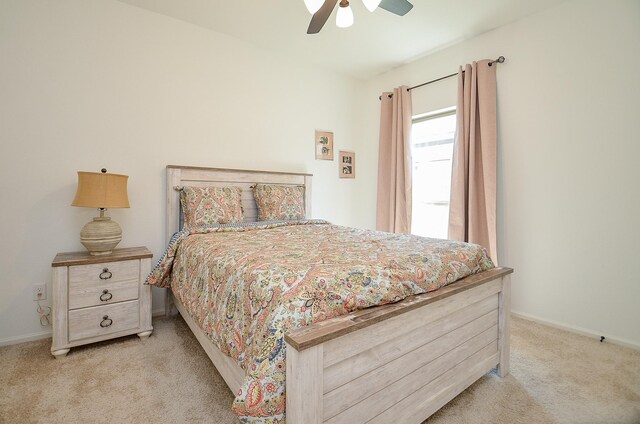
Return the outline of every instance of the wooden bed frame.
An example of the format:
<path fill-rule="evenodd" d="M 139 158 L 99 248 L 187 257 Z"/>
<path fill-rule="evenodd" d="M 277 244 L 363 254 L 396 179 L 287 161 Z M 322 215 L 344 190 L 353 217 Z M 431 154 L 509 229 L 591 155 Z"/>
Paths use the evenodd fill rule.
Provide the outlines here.
<path fill-rule="evenodd" d="M 294 330 L 286 334 L 286 423 L 420 423 L 496 366 L 499 377 L 507 376 L 509 369 L 510 276 L 513 270 L 508 268 L 495 268 L 460 280 L 437 291 L 407 298 L 397 303 L 370 308 Z M 272 172 L 177 166 L 169 165 L 167 170 L 167 217 L 166 236 L 168 240 L 181 226 L 179 193 L 175 188 L 185 186 L 216 186 L 237 185 L 243 189 L 242 201 L 246 221 L 257 221 L 257 210 L 250 186 L 255 183 L 304 185 L 306 216 L 311 217 L 311 174 Z M 237 393 L 244 378 L 244 371 L 229 357 L 220 352 L 171 292 L 167 290 L 167 314 L 171 313 L 174 304 L 232 391 Z"/>

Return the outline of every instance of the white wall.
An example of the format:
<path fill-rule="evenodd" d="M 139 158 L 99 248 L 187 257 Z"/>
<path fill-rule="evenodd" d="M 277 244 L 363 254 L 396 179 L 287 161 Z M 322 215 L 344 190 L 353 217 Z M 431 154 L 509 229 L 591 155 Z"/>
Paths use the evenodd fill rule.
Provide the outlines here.
<path fill-rule="evenodd" d="M 459 65 L 476 60 L 504 55 L 507 61 L 497 69 L 499 145 L 498 186 L 499 255 L 502 265 L 515 268 L 513 279 L 513 309 L 523 314 L 640 346 L 640 274 L 637 267 L 640 236 L 640 101 L 640 1 L 588 1 L 568 2 L 446 49 L 382 75 L 368 83 L 362 98 L 364 121 L 377 122 L 380 92 L 403 84 L 414 85 L 457 71 Z M 414 90 L 414 114 L 454 105 L 456 100 L 456 81 L 452 79 Z M 375 180 L 377 163 L 377 127 L 370 125 L 359 146 L 359 178 Z M 375 185 L 363 187 L 359 211 L 362 226 L 375 227 Z"/>
<path fill-rule="evenodd" d="M 114 1 L 98 0 L 1 0 L 0 7 L 0 185 L 2 193 L 0 275 L 0 344 L 49 331 L 51 327 L 40 327 L 30 285 L 47 281 L 50 300 L 50 263 L 57 252 L 83 250 L 79 240 L 79 229 L 97 213 L 90 209 L 70 207 L 76 188 L 76 170 L 97 171 L 104 166 L 111 172 L 129 174 L 130 209 L 108 211 L 123 228 L 121 247 L 147 245 L 158 259 L 164 249 L 165 165 L 170 164 L 308 172 L 314 173 L 313 215 L 346 225 L 358 224 L 353 206 L 355 187 L 352 181 L 338 179 L 337 162 L 315 161 L 313 142 L 315 128 L 335 131 L 335 149 L 352 149 L 355 129 L 353 117 L 358 105 L 359 82 L 322 69 L 305 66 L 221 34 Z M 154 292 L 154 309 L 162 309 L 161 291 Z"/>

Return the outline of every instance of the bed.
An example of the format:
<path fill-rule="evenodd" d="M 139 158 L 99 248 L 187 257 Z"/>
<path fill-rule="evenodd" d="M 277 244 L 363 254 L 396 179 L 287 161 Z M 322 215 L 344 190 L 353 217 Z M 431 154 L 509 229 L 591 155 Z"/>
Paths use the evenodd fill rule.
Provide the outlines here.
<path fill-rule="evenodd" d="M 421 422 L 482 376 L 496 367 L 498 376 L 505 377 L 509 371 L 510 269 L 498 267 L 473 274 L 433 291 L 407 297 L 397 302 L 357 310 L 287 331 L 283 336 L 286 359 L 281 366 L 286 366 L 286 422 L 291 423 L 354 423 Z M 304 186 L 305 214 L 311 218 L 311 175 L 302 173 L 271 172 L 178 166 L 168 165 L 167 170 L 167 242 L 176 243 L 171 238 L 182 226 L 178 188 L 186 186 L 237 186 L 241 188 L 245 222 L 257 221 L 257 209 L 250 187 L 256 183 Z M 192 303 L 184 304 L 167 289 L 167 313 L 171 314 L 174 308 L 180 313 L 231 390 L 236 394 L 242 390 L 246 372 L 238 364 L 240 360 L 223 353 L 197 322 Z M 312 221 L 299 225 L 309 231 L 326 224 L 322 222 Z M 250 421 L 278 422 L 270 419 L 244 420 Z M 258 396 L 247 392 L 250 399 Z"/>

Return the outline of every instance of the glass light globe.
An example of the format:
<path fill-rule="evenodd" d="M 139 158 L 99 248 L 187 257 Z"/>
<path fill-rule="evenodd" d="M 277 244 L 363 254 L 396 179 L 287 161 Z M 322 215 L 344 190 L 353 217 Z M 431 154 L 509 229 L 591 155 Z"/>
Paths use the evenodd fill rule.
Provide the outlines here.
<path fill-rule="evenodd" d="M 341 28 L 346 28 L 351 26 L 354 22 L 354 18 L 352 10 L 349 6 L 344 7 L 340 6 L 337 13 L 336 20 L 336 25 Z"/>
<path fill-rule="evenodd" d="M 324 0 L 304 0 L 305 5 L 309 11 L 312 15 L 314 14 L 320 9 L 324 2 Z"/>
<path fill-rule="evenodd" d="M 378 7 L 381 2 L 381 0 L 362 0 L 366 8 L 371 12 L 372 12 Z"/>

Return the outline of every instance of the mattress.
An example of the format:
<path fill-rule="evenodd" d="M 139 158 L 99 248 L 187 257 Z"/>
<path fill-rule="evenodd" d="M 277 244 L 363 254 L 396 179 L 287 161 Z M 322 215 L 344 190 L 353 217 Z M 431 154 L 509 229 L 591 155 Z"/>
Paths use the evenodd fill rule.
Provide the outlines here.
<path fill-rule="evenodd" d="M 285 413 L 285 368 L 286 354 L 284 335 L 287 331 L 364 308 L 395 302 L 410 296 L 435 290 L 465 277 L 494 267 L 484 248 L 474 244 L 373 231 L 333 225 L 319 220 L 238 224 L 186 229 L 174 235 L 165 253 L 148 278 L 150 284 L 170 288 L 194 320 L 222 352 L 235 360 L 246 373 L 246 377 L 233 403 L 232 409 L 243 422 L 283 422 Z"/>

